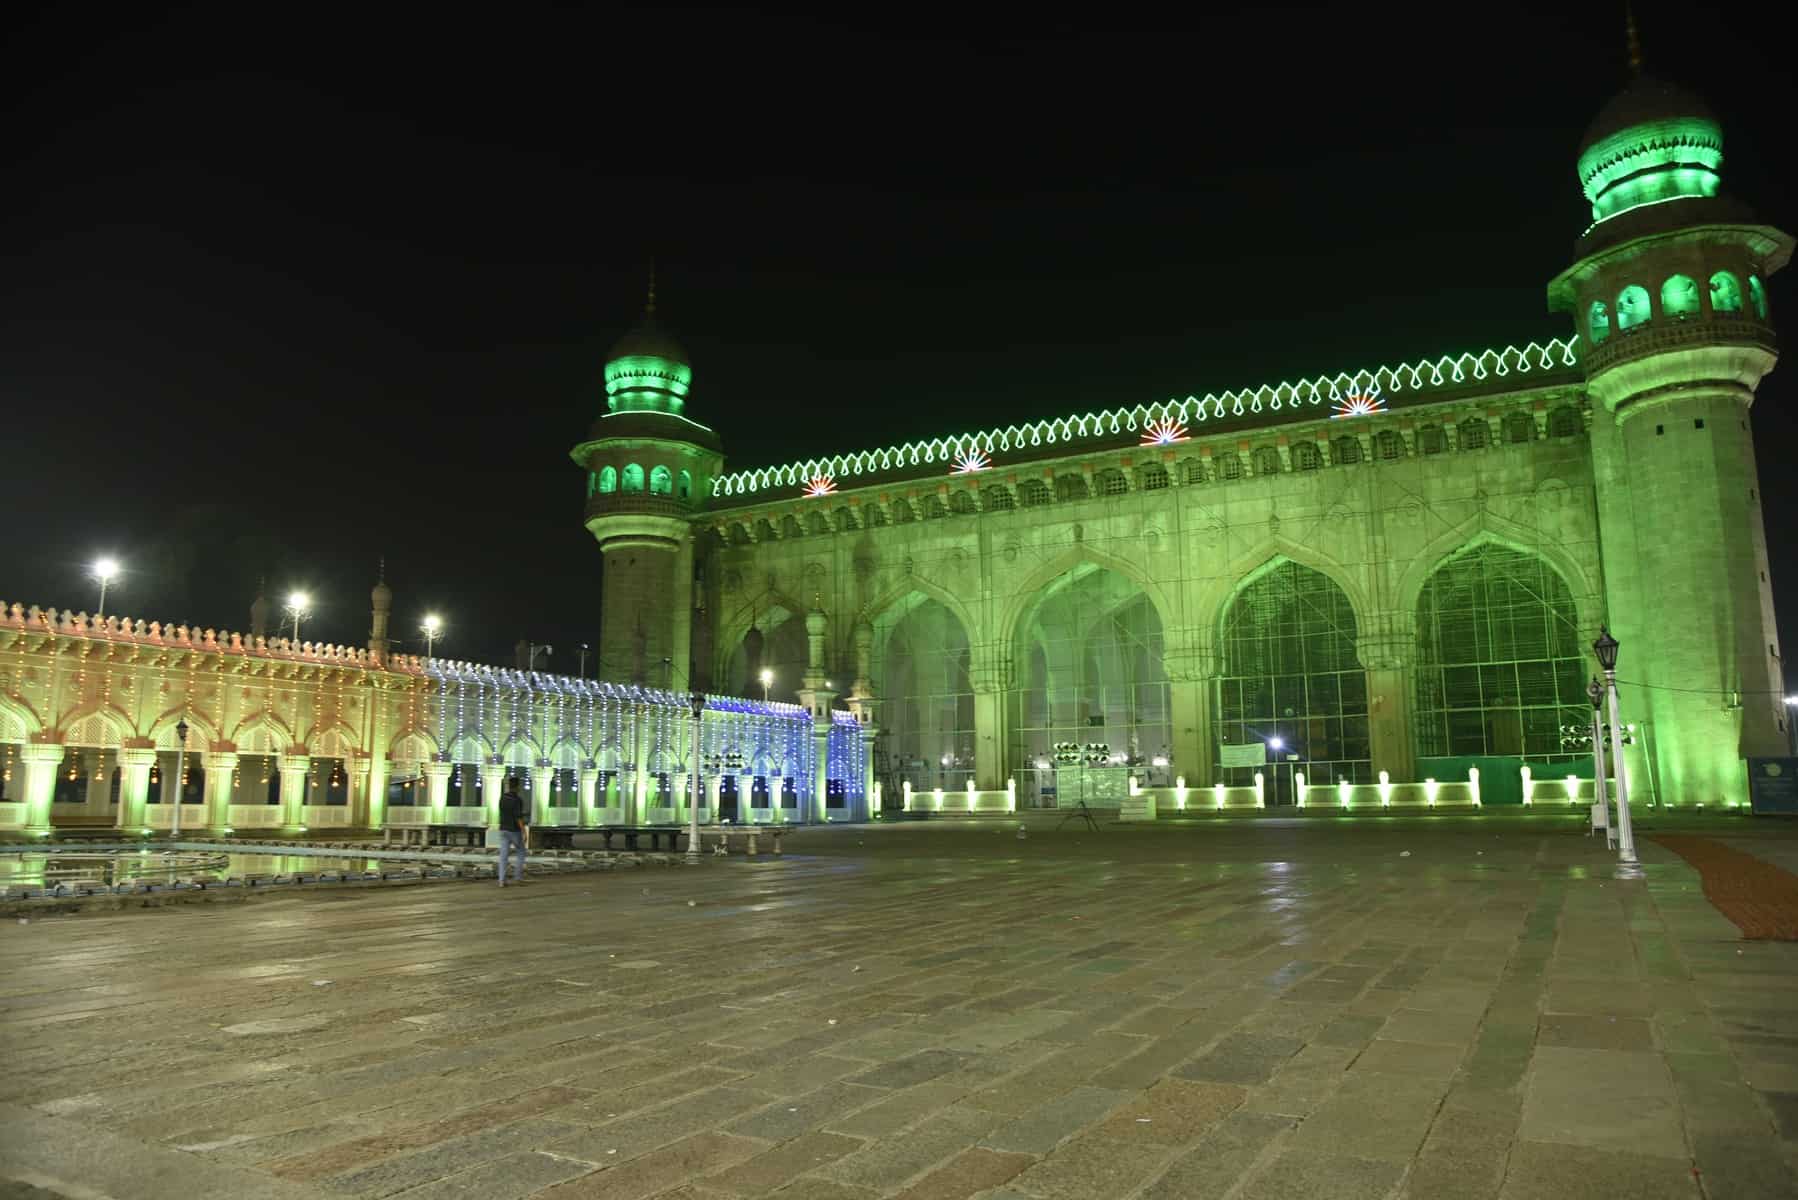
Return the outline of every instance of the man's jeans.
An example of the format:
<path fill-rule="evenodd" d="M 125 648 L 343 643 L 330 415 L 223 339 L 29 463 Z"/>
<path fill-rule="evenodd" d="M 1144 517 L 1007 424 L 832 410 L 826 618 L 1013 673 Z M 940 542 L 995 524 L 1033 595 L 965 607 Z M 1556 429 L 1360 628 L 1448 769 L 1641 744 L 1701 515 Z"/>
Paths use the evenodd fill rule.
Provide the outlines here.
<path fill-rule="evenodd" d="M 500 830 L 498 877 L 502 887 L 506 880 L 508 855 L 516 849 L 517 860 L 512 879 L 521 881 L 526 858 L 526 847 L 522 836 L 518 831 Z"/>

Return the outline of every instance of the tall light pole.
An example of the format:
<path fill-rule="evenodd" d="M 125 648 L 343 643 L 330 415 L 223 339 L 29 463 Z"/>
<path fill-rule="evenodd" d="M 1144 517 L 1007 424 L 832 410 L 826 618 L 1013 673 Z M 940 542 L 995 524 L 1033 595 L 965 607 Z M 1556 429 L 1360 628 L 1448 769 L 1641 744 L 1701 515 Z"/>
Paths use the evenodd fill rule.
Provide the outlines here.
<path fill-rule="evenodd" d="M 1786 726 L 1788 734 L 1789 752 L 1793 757 L 1798 757 L 1798 728 L 1794 727 L 1793 720 L 1798 714 L 1798 695 L 1789 695 L 1784 697 L 1784 704 L 1786 708 Z"/>
<path fill-rule="evenodd" d="M 584 673 L 585 659 L 590 651 L 590 645 L 586 643 L 580 643 L 578 647 L 579 660 L 577 674 L 577 678 L 584 680 Z"/>
<path fill-rule="evenodd" d="M 101 557 L 92 564 L 90 575 L 99 583 L 99 596 L 96 617 L 103 617 L 108 586 L 119 572 L 119 565 L 116 560 L 110 557 Z"/>
<path fill-rule="evenodd" d="M 184 718 L 177 722 L 176 730 L 178 738 L 178 754 L 176 788 L 176 797 L 171 826 L 171 840 L 179 835 L 180 828 L 181 806 L 184 800 L 185 780 L 185 744 L 189 728 Z"/>
<path fill-rule="evenodd" d="M 774 678 L 774 674 L 772 670 L 768 668 L 763 668 L 758 675 L 764 691 L 764 704 L 769 702 L 771 685 Z"/>
<path fill-rule="evenodd" d="M 1606 686 L 1594 677 L 1588 684 L 1588 695 L 1593 707 L 1591 733 L 1594 761 L 1595 796 L 1598 814 L 1597 828 L 1606 830 L 1607 845 L 1610 840 L 1609 827 L 1609 799 L 1605 763 L 1603 707 L 1607 693 Z"/>
<path fill-rule="evenodd" d="M 297 590 L 290 593 L 287 599 L 286 612 L 292 622 L 292 639 L 295 649 L 299 644 L 301 620 L 310 614 L 310 598 L 306 592 Z"/>
<path fill-rule="evenodd" d="M 1637 863 L 1630 818 L 1626 768 L 1623 757 L 1622 729 L 1619 714 L 1615 668 L 1620 643 L 1601 625 L 1601 635 L 1592 645 L 1605 676 L 1605 689 L 1607 693 L 1613 766 L 1616 776 L 1618 799 L 1619 857 L 1622 863 L 1633 865 Z"/>
<path fill-rule="evenodd" d="M 702 692 L 694 691 L 689 696 L 692 718 L 691 776 L 692 782 L 692 794 L 689 813 L 688 845 L 686 858 L 688 865 L 698 865 L 700 858 L 698 815 L 702 794 L 701 730 L 706 698 Z"/>
<path fill-rule="evenodd" d="M 427 614 L 422 620 L 420 628 L 426 640 L 426 659 L 433 658 L 434 640 L 442 633 L 443 623 L 441 617 L 436 614 Z"/>
<path fill-rule="evenodd" d="M 546 644 L 542 645 L 531 643 L 528 650 L 528 670 L 535 672 L 535 661 L 540 652 L 545 658 L 553 656 L 553 646 Z"/>

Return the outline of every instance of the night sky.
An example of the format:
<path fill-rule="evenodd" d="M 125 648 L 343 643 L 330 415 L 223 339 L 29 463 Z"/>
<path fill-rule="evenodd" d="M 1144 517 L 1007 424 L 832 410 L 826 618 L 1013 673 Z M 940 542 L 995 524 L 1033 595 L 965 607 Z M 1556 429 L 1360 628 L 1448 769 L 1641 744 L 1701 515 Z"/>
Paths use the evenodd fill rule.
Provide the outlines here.
<path fill-rule="evenodd" d="M 138 10 L 59 5 L 15 21 L 4 57 L 10 184 L 1 192 L 0 393 L 4 395 L 0 599 L 92 610 L 85 563 L 110 551 L 128 568 L 107 607 L 132 616 L 243 629 L 260 574 L 274 595 L 304 584 L 318 599 L 305 636 L 360 645 L 368 633 L 368 591 L 384 554 L 401 638 L 429 606 L 452 623 L 440 654 L 504 661 L 520 636 L 555 644 L 554 669 L 573 671 L 578 641 L 597 641 L 600 554 L 581 523 L 584 477 L 566 456 L 602 409 L 605 351 L 639 316 L 650 257 L 659 265 L 661 313 L 695 361 L 689 414 L 719 429 L 734 468 L 1086 410 L 1567 335 L 1543 297 L 1590 217 L 1573 174 L 1585 125 L 1627 78 L 1620 3 L 1465 9 L 1468 28 L 1352 5 L 1172 19 L 1122 4 L 1081 10 L 1103 28 L 1043 18 L 987 25 L 967 7 L 869 9 L 821 18 L 677 8 L 481 6 Z M 1637 4 L 1650 70 L 1705 94 L 1725 123 L 1725 188 L 1793 231 L 1790 115 L 1798 105 L 1785 47 L 1743 8 Z M 1798 644 L 1798 486 L 1792 470 L 1798 366 L 1787 364 L 1764 384 L 1753 412 L 1786 645 Z M 1770 282 L 1776 319 L 1798 302 L 1791 270 Z"/>

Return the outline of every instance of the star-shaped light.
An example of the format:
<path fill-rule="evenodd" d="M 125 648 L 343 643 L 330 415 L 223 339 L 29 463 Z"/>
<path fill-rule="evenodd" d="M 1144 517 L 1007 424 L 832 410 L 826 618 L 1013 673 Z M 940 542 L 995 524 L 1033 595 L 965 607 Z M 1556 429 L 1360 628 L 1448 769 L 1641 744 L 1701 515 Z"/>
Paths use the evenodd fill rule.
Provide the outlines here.
<path fill-rule="evenodd" d="M 1188 435 L 1184 422 L 1173 418 L 1162 418 L 1149 423 L 1145 428 L 1142 439 L 1142 445 L 1164 445 L 1186 440 Z"/>
<path fill-rule="evenodd" d="M 819 497 L 828 495 L 837 490 L 833 475 L 827 474 L 820 474 L 812 477 L 805 486 L 804 495 L 808 497 Z"/>
<path fill-rule="evenodd" d="M 1332 419 L 1337 419 L 1368 415 L 1387 410 L 1382 396 L 1376 390 L 1367 394 L 1357 393 L 1335 400 Z"/>
<path fill-rule="evenodd" d="M 989 469 L 992 465 L 990 457 L 979 448 L 971 448 L 959 454 L 955 460 L 951 473 L 956 474 L 973 473 Z"/>

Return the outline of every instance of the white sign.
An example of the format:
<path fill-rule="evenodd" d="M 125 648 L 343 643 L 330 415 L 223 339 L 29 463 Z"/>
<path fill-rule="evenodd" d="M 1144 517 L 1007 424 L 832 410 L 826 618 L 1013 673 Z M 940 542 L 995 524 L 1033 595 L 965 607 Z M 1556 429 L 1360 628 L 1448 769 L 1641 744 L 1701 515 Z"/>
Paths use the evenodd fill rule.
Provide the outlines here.
<path fill-rule="evenodd" d="M 1224 768 L 1260 766 L 1266 763 L 1266 743 L 1257 741 L 1243 744 L 1219 744 L 1219 766 Z"/>

